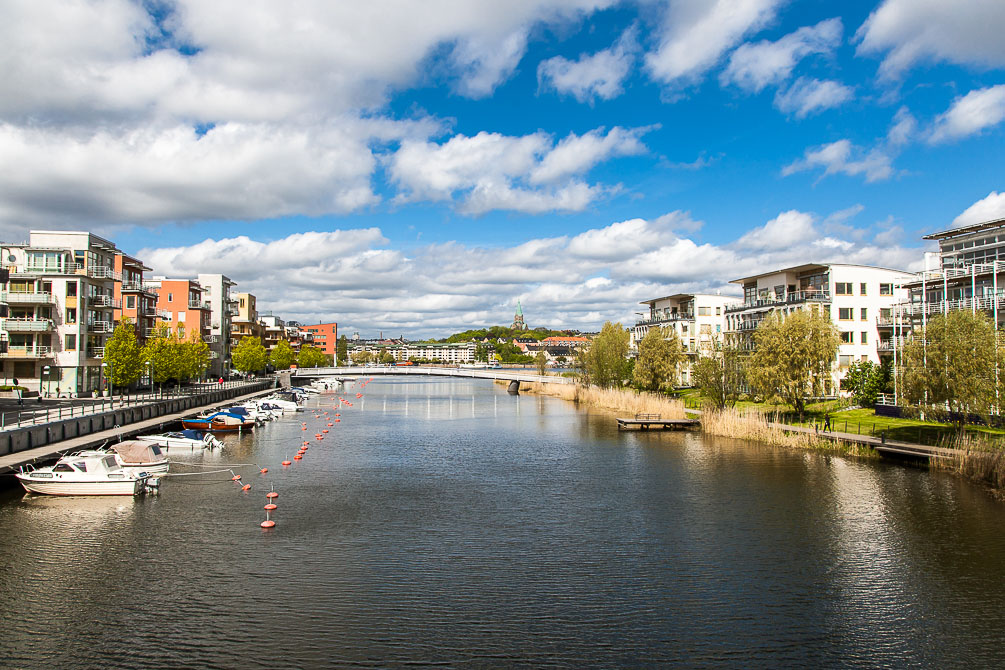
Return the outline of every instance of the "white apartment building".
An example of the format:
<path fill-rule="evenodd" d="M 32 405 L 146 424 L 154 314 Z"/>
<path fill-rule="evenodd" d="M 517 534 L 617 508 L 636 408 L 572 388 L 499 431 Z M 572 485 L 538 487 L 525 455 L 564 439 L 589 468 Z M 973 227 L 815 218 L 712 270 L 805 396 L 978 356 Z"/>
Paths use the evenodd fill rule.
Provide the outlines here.
<path fill-rule="evenodd" d="M 845 367 L 854 361 L 867 360 L 880 363 L 880 342 L 889 333 L 887 324 L 895 307 L 907 294 L 901 286 L 913 276 L 909 272 L 870 266 L 843 264 L 815 264 L 811 263 L 734 280 L 743 290 L 743 302 L 726 308 L 726 331 L 733 336 L 746 336 L 752 333 L 763 318 L 774 312 L 791 313 L 797 310 L 809 309 L 825 314 L 837 327 L 842 337 L 835 365 L 835 389 Z"/>
<path fill-rule="evenodd" d="M 737 298 L 719 295 L 682 293 L 640 302 L 649 307 L 648 317 L 639 321 L 630 328 L 630 346 L 634 351 L 652 326 L 672 329 L 681 341 L 688 356 L 685 364 L 681 370 L 681 385 L 691 385 L 691 366 L 700 353 L 711 351 L 716 341 L 721 340 L 726 329 L 726 307 L 737 303 Z"/>
<path fill-rule="evenodd" d="M 467 363 L 475 361 L 476 343 L 463 343 L 380 345 L 356 345 L 349 350 L 350 355 L 365 351 L 369 352 L 378 356 L 385 351 L 391 353 L 397 361 L 405 361 L 413 359 L 437 360 L 444 363 Z"/>
<path fill-rule="evenodd" d="M 215 356 L 211 356 L 208 374 L 210 378 L 226 375 L 230 368 L 231 332 L 232 317 L 237 314 L 237 301 L 232 295 L 230 290 L 238 284 L 223 274 L 209 274 L 199 273 L 196 278 L 203 289 L 202 299 L 211 306 L 210 336 L 206 339 L 211 352 L 215 352 Z"/>
<path fill-rule="evenodd" d="M 30 231 L 29 243 L 0 245 L 3 266 L 9 270 L 9 280 L 4 287 L 2 301 L 9 305 L 9 314 L 0 324 L 7 349 L 2 355 L 3 374 L 6 384 L 15 378 L 29 389 L 55 393 L 57 388 L 62 392 L 85 393 L 99 388 L 103 380 L 102 361 L 105 342 L 114 329 L 115 310 L 122 307 L 115 295 L 115 283 L 121 281 L 121 275 L 114 270 L 117 250 L 113 243 L 87 232 L 55 231 Z"/>

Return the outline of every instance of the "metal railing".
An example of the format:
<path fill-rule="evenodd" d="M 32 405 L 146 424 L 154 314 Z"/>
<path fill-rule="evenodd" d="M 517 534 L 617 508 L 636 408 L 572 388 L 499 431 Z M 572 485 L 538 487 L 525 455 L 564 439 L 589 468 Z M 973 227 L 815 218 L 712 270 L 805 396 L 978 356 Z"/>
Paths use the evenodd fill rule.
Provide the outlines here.
<path fill-rule="evenodd" d="M 93 347 L 88 350 L 87 356 L 91 358 L 104 358 L 105 347 Z"/>
<path fill-rule="evenodd" d="M 210 302 L 197 301 L 189 300 L 188 305 L 189 309 L 212 309 Z"/>
<path fill-rule="evenodd" d="M 5 291 L 0 296 L 0 301 L 15 304 L 52 304 L 54 299 L 52 293 L 34 292 L 27 292 Z"/>
<path fill-rule="evenodd" d="M 34 346 L 29 346 L 9 345 L 6 354 L 9 358 L 42 358 L 51 356 L 51 347 L 42 345 Z"/>
<path fill-rule="evenodd" d="M 121 308 L 121 301 L 110 296 L 104 295 L 94 295 L 89 298 L 91 305 L 95 307 L 102 307 Z"/>
<path fill-rule="evenodd" d="M 831 297 L 828 291 L 813 291 L 805 290 L 786 293 L 782 296 L 767 296 L 732 304 L 726 305 L 725 309 L 726 313 L 741 311 L 748 309 L 771 307 L 782 305 L 795 304 L 808 301 L 829 302 Z"/>
<path fill-rule="evenodd" d="M 109 268 L 102 266 L 87 267 L 87 275 L 92 278 L 101 279 L 121 280 L 121 273 Z"/>
<path fill-rule="evenodd" d="M 52 319 L 43 318 L 9 317 L 9 318 L 0 319 L 0 327 L 9 332 L 46 332 L 52 330 L 54 326 Z"/>
<path fill-rule="evenodd" d="M 677 312 L 660 315 L 656 315 L 652 316 L 648 319 L 636 322 L 635 326 L 646 326 L 657 325 L 663 323 L 670 323 L 682 321 L 693 321 L 695 318 L 693 313 L 689 312 Z"/>
<path fill-rule="evenodd" d="M 113 332 L 114 329 L 112 323 L 107 321 L 95 321 L 88 324 L 88 329 L 94 332 L 99 333 L 108 333 Z"/>

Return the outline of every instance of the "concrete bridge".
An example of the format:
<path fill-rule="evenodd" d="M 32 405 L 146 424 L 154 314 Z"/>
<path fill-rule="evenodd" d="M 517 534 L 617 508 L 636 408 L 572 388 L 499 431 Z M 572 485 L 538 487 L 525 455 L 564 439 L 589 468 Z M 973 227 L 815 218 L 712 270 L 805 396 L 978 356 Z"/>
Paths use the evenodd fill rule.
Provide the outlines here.
<path fill-rule="evenodd" d="M 506 380 L 511 382 L 509 388 L 512 393 L 518 391 L 520 382 L 538 382 L 558 384 L 575 384 L 575 379 L 568 377 L 541 375 L 531 371 L 490 368 L 473 368 L 418 366 L 357 366 L 301 368 L 291 371 L 293 377 L 301 379 L 311 379 L 327 377 L 334 377 L 342 379 L 349 378 L 387 376 L 427 376 L 486 379 L 493 380 Z"/>

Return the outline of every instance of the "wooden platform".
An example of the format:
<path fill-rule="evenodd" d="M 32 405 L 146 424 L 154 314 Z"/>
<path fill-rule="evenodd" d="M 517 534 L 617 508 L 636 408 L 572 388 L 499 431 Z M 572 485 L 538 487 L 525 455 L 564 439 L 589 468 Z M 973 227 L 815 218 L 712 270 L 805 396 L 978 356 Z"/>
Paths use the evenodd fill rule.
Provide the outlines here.
<path fill-rule="evenodd" d="M 696 419 L 663 419 L 658 415 L 652 415 L 638 414 L 635 418 L 631 419 L 625 418 L 617 418 L 618 430 L 624 430 L 636 428 L 640 430 L 648 430 L 652 428 L 660 430 L 680 430 L 700 427 L 700 420 Z"/>

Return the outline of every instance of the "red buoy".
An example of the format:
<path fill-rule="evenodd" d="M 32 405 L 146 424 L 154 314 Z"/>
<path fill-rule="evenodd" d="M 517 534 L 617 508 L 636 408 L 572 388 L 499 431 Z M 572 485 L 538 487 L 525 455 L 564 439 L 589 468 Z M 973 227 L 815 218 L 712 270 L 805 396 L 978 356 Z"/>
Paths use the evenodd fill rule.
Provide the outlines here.
<path fill-rule="evenodd" d="M 265 505 L 263 509 L 270 511 L 273 510 L 277 509 L 277 505 L 273 503 L 269 503 Z"/>
<path fill-rule="evenodd" d="M 301 453 L 299 453 L 294 456 L 294 460 L 301 460 L 303 457 Z"/>
<path fill-rule="evenodd" d="M 242 491 L 246 491 L 251 489 L 251 485 L 250 484 L 246 484 L 242 487 Z"/>
<path fill-rule="evenodd" d="M 241 475 L 235 475 L 232 477 L 232 481 L 238 481 L 241 479 Z"/>
<path fill-rule="evenodd" d="M 326 428 L 322 430 L 322 433 L 326 434 L 330 431 Z"/>
<path fill-rule="evenodd" d="M 274 521 L 267 519 L 260 524 L 263 529 L 272 528 L 276 525 Z"/>
<path fill-rule="evenodd" d="M 283 466 L 287 466 L 291 465 L 291 461 L 287 460 L 282 461 L 282 463 Z"/>
<path fill-rule="evenodd" d="M 271 492 L 267 493 L 266 497 L 270 499 L 273 499 L 279 496 L 278 492 L 273 491 L 269 491 Z"/>
<path fill-rule="evenodd" d="M 259 471 L 263 474 L 264 474 L 268 472 L 268 468 L 263 468 Z"/>

